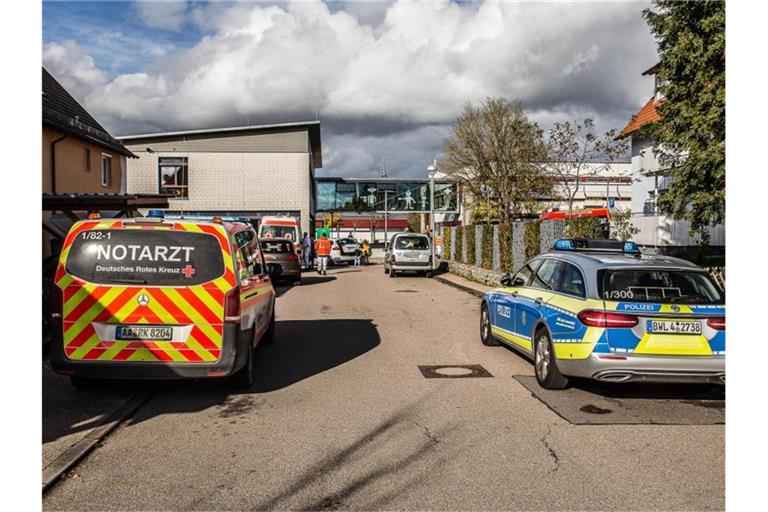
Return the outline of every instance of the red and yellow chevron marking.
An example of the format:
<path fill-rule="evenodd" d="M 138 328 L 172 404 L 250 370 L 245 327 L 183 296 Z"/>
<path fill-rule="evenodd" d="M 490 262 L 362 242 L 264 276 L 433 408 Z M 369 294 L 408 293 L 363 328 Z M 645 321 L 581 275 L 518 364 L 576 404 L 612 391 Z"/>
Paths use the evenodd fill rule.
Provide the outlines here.
<path fill-rule="evenodd" d="M 175 229 L 208 233 L 219 238 L 225 264 L 225 274 L 211 282 L 189 287 L 164 287 L 118 286 L 87 283 L 68 274 L 64 267 L 72 241 L 83 230 L 124 228 L 137 229 L 158 229 L 156 225 L 130 224 L 114 218 L 100 221 L 84 221 L 75 225 L 65 240 L 55 278 L 55 284 L 63 290 L 63 327 L 64 353 L 70 360 L 128 361 L 190 363 L 211 363 L 220 359 L 223 339 L 224 294 L 236 285 L 227 236 L 222 226 L 177 222 L 172 226 L 164 225 L 163 229 Z M 192 326 L 189 336 L 183 341 L 119 341 L 99 338 L 93 324 L 144 324 L 178 326 Z M 150 299 L 146 306 L 139 305 L 137 297 L 144 294 Z"/>

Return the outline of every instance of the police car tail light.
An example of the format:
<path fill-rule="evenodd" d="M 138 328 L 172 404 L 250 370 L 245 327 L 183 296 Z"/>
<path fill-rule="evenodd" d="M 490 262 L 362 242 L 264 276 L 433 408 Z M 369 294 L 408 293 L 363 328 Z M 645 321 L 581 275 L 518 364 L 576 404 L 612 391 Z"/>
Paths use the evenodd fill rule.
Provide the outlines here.
<path fill-rule="evenodd" d="M 579 313 L 577 316 L 581 323 L 589 327 L 618 328 L 631 328 L 638 324 L 638 317 L 633 315 L 594 310 L 586 310 Z"/>
<path fill-rule="evenodd" d="M 240 295 L 240 287 L 237 286 L 225 294 L 224 303 L 224 319 L 225 323 L 239 323 L 241 318 Z"/>
<path fill-rule="evenodd" d="M 724 316 L 722 317 L 716 317 L 707 319 L 707 325 L 712 328 L 716 330 L 723 331 L 725 330 L 725 324 L 726 320 Z"/>

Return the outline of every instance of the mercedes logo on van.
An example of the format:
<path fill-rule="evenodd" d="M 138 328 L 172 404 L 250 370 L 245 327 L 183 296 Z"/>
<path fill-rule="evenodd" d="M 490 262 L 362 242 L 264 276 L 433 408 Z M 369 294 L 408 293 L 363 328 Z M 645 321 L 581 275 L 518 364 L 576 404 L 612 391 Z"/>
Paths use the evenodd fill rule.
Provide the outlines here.
<path fill-rule="evenodd" d="M 137 301 L 140 306 L 147 306 L 150 301 L 149 297 L 145 294 L 141 293 L 137 298 Z"/>
<path fill-rule="evenodd" d="M 671 308 L 674 313 L 679 313 L 681 309 L 680 307 L 676 305 L 672 305 L 672 307 Z"/>

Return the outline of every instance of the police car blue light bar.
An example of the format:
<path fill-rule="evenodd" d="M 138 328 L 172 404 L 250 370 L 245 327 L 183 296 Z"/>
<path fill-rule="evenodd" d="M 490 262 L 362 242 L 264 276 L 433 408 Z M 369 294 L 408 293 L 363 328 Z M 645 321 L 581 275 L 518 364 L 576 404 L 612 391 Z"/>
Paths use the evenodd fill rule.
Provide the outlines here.
<path fill-rule="evenodd" d="M 556 251 L 580 251 L 603 252 L 612 252 L 639 255 L 641 252 L 637 244 L 631 241 L 625 241 L 598 239 L 568 238 L 563 238 L 555 241 L 551 250 Z"/>
<path fill-rule="evenodd" d="M 153 209 L 148 211 L 148 217 L 156 218 L 160 218 L 161 219 L 165 217 L 165 214 L 163 210 Z"/>

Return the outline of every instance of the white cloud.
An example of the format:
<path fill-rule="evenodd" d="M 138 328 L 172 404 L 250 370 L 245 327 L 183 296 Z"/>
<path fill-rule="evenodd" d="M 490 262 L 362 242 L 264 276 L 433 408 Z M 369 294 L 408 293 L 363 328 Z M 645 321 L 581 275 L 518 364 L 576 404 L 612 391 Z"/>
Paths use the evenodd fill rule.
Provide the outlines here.
<path fill-rule="evenodd" d="M 609 123 L 622 123 L 651 93 L 652 85 L 639 74 L 656 60 L 653 41 L 640 15 L 642 3 L 561 4 L 505 3 L 490 2 L 465 6 L 449 3 L 399 1 L 391 5 L 372 7 L 297 3 L 281 4 L 213 4 L 190 7 L 189 20 L 209 33 L 191 49 L 173 52 L 158 58 L 140 73 L 113 77 L 107 84 L 86 54 L 74 45 L 52 45 L 46 62 L 73 62 L 58 68 L 81 90 L 87 90 L 86 106 L 107 126 L 120 134 L 151 129 L 198 128 L 277 120 L 313 119 L 316 112 L 324 122 L 325 169 L 334 174 L 370 166 L 384 156 L 382 149 L 429 162 L 439 148 L 445 125 L 459 115 L 465 101 L 477 101 L 489 95 L 521 98 L 541 122 L 567 119 L 576 112 Z M 409 169 L 420 169 L 424 162 L 410 162 Z"/>
<path fill-rule="evenodd" d="M 60 43 L 48 43 L 43 46 L 43 64 L 50 73 L 76 98 L 84 98 L 94 90 L 102 87 L 107 84 L 108 80 L 107 74 L 97 68 L 93 58 L 82 48 L 72 41 L 67 41 Z"/>
<path fill-rule="evenodd" d="M 182 0 L 140 0 L 135 2 L 135 7 L 141 21 L 148 27 L 176 31 L 180 30 L 184 25 L 186 21 L 187 9 L 187 2 Z"/>

